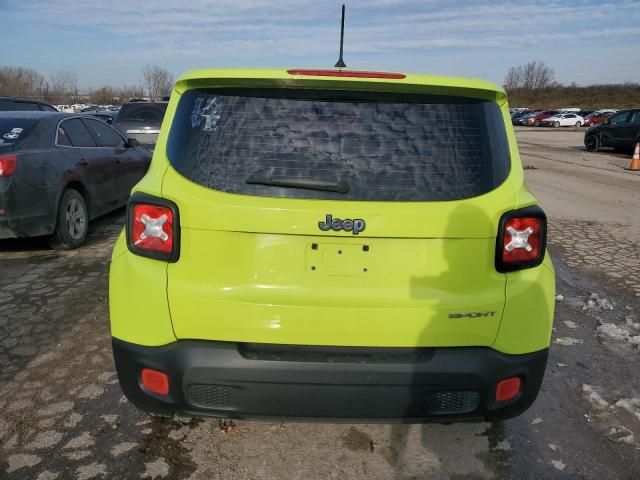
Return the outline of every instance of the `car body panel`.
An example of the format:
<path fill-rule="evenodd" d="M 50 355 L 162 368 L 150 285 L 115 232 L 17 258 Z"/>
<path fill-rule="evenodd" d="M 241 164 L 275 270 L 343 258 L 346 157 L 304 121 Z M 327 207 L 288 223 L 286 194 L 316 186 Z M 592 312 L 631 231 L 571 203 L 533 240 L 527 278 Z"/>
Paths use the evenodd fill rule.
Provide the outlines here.
<path fill-rule="evenodd" d="M 633 109 L 618 112 L 612 115 L 602 123 L 591 127 L 585 132 L 585 143 L 588 136 L 594 135 L 598 138 L 600 147 L 610 147 L 629 150 L 633 149 L 640 140 L 640 109 Z"/>
<path fill-rule="evenodd" d="M 139 144 L 147 148 L 153 149 L 156 143 L 163 117 L 167 106 L 167 102 L 156 102 L 142 101 L 140 102 L 130 102 L 124 105 L 117 113 L 112 122 L 112 126 L 120 131 L 125 137 L 137 140 Z"/>
<path fill-rule="evenodd" d="M 144 173 L 143 167 L 150 163 L 150 153 L 142 148 L 128 148 L 121 151 L 102 147 L 82 148 L 56 145 L 56 134 L 58 125 L 66 120 L 81 117 L 76 115 L 42 112 L 2 112 L 0 119 L 9 119 L 16 115 L 39 119 L 36 127 L 11 149 L 18 156 L 16 172 L 11 177 L 1 178 L 0 203 L 4 205 L 4 221 L 0 218 L 4 225 L 0 232 L 0 238 L 50 235 L 55 228 L 58 205 L 64 189 L 70 186 L 79 190 L 85 197 L 91 219 L 125 204 L 127 195 L 123 193 L 120 198 L 116 198 L 116 185 L 129 191 Z M 134 158 L 137 178 L 125 173 L 117 180 L 116 163 L 126 156 Z"/>
<path fill-rule="evenodd" d="M 367 202 L 283 199 L 217 192 L 189 181 L 168 165 L 162 180 L 163 197 L 176 202 L 180 211 L 182 249 L 191 253 L 168 267 L 168 297 L 176 338 L 260 341 L 292 344 L 409 346 L 422 345 L 491 345 L 495 338 L 504 301 L 504 275 L 491 272 L 497 225 L 500 215 L 515 205 L 514 182 L 523 181 L 518 171 L 519 157 L 511 136 L 512 177 L 486 195 L 456 202 Z M 215 79 L 207 71 L 188 74 L 176 85 L 176 93 L 190 86 L 216 86 L 228 84 L 247 86 L 280 85 L 284 77 L 288 88 L 374 89 L 459 95 L 502 101 L 503 120 L 510 119 L 503 93 L 490 83 L 437 77 L 407 76 L 407 82 L 298 78 L 272 71 L 215 71 Z M 318 224 L 329 213 L 341 218 L 366 218 L 367 228 L 355 238 L 350 232 L 319 231 Z M 332 259 L 324 258 L 312 274 L 309 256 L 313 242 L 320 248 L 352 253 L 349 265 L 336 266 Z M 167 126 L 163 126 L 153 162 L 168 164 L 165 151 Z M 449 313 L 492 312 L 486 317 L 449 319 Z M 404 253 L 396 265 L 388 260 L 394 246 Z M 401 311 L 403 320 L 392 333 L 387 325 Z M 165 118 L 171 118 L 179 98 L 174 92 Z M 370 247 L 368 260 L 360 249 L 365 242 Z M 355 299 L 344 294 L 356 291 Z"/>
<path fill-rule="evenodd" d="M 504 211 L 537 203 L 526 189 L 513 129 L 505 127 L 510 146 L 511 170 L 505 183 L 487 194 L 456 202 L 350 202 L 283 199 L 224 193 L 204 188 L 179 175 L 166 159 L 167 134 L 181 93 L 194 87 L 241 86 L 386 90 L 397 92 L 436 92 L 443 95 L 463 95 L 495 101 L 500 105 L 505 123 L 511 122 L 504 92 L 489 82 L 411 75 L 401 82 L 386 79 L 304 78 L 276 70 L 203 70 L 188 73 L 178 81 L 167 110 L 150 170 L 135 190 L 164 197 L 176 203 L 180 211 L 183 257 L 175 263 L 167 264 L 167 297 L 176 338 L 328 345 L 428 346 L 483 345 L 521 354 L 546 347 L 541 339 L 549 338 L 552 313 L 531 327 L 541 331 L 527 343 L 508 333 L 529 320 L 518 315 L 541 299 L 515 290 L 507 316 L 504 293 L 509 275 L 494 272 L 493 259 L 498 219 Z M 111 316 L 116 338 L 142 345 L 157 345 L 158 339 L 147 339 L 143 328 L 129 327 L 126 302 L 119 298 L 112 306 Z M 321 232 L 316 226 L 329 212 L 340 218 L 358 216 L 367 219 L 367 229 L 356 237 L 347 232 Z M 150 262 L 126 252 L 120 239 L 113 264 Z M 545 305 L 554 285 L 549 275 L 531 273 L 547 283 Z M 450 314 L 496 312 L 485 316 L 449 318 Z M 351 258 L 336 264 L 337 250 Z M 326 254 L 327 258 L 311 248 L 314 243 Z M 370 247 L 368 258 L 361 249 L 366 243 Z M 544 265 L 530 270 L 550 269 L 548 260 Z M 505 325 L 504 334 L 500 333 L 500 321 Z"/>
<path fill-rule="evenodd" d="M 200 70 L 187 73 L 175 85 L 159 134 L 150 169 L 134 189 L 125 232 L 116 241 L 110 271 L 110 313 L 114 358 L 122 391 L 133 404 L 149 412 L 239 418 L 370 419 L 412 422 L 504 419 L 523 413 L 534 401 L 543 379 L 552 329 L 555 287 L 553 266 L 548 254 L 533 268 L 499 273 L 498 229 L 504 213 L 538 204 L 527 189 L 505 94 L 498 86 L 482 81 L 413 75 L 379 78 L 317 77 L 280 70 Z M 508 173 L 487 170 L 495 179 L 490 191 L 460 200 L 364 201 L 359 197 L 300 198 L 291 193 L 283 195 L 223 191 L 178 173 L 175 152 L 193 148 L 205 158 L 214 153 L 201 149 L 201 143 L 172 143 L 171 163 L 166 149 L 180 98 L 192 89 L 219 88 L 331 90 L 327 101 L 350 99 L 343 91 L 459 96 L 495 102 L 493 122 L 501 119 L 508 144 Z M 136 222 L 136 204 L 144 208 L 167 208 L 175 229 L 172 240 L 179 248 L 176 256 L 148 258 L 130 234 Z M 180 112 L 189 129 L 199 128 L 202 99 L 192 98 Z M 496 385 L 505 378 L 519 377 L 522 388 L 514 398 L 498 402 Z M 168 391 L 152 392 L 144 385 L 144 368 L 166 373 Z M 367 228 L 345 230 L 324 228 L 337 218 L 365 221 Z M 240 117 L 240 128 L 247 128 L 249 117 Z M 271 116 L 259 127 L 271 130 Z M 241 134 L 228 137 L 242 146 Z M 248 177 L 240 177 L 238 184 L 251 184 Z M 285 113 L 278 111 L 279 129 Z M 469 156 L 462 155 L 464 168 Z"/>

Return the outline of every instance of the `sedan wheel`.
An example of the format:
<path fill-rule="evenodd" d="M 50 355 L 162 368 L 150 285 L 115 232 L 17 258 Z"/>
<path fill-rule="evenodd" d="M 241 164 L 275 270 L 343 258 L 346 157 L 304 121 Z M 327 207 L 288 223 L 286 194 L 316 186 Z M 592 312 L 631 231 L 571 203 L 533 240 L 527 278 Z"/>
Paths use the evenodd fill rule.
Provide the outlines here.
<path fill-rule="evenodd" d="M 576 122 L 575 126 L 579 128 L 580 126 L 581 128 L 581 122 L 579 121 L 577 122 Z"/>
<path fill-rule="evenodd" d="M 85 200 L 79 192 L 70 188 L 63 193 L 56 220 L 55 232 L 49 239 L 49 244 L 56 249 L 74 249 L 84 243 L 88 230 L 88 213 Z"/>
<path fill-rule="evenodd" d="M 553 124 L 554 127 L 557 128 L 560 126 L 560 122 L 559 121 L 555 121 Z"/>
<path fill-rule="evenodd" d="M 84 207 L 77 198 L 73 198 L 67 205 L 65 216 L 67 229 L 71 237 L 76 240 L 81 239 L 86 232 L 86 224 L 87 220 L 86 215 L 86 211 Z"/>

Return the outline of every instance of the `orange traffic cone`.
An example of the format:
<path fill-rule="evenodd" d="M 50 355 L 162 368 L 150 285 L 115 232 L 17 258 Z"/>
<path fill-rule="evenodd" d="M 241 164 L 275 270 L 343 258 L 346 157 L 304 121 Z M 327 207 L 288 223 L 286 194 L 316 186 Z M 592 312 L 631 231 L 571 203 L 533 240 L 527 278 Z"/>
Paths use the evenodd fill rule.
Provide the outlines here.
<path fill-rule="evenodd" d="M 634 153 L 629 167 L 624 170 L 636 171 L 640 171 L 640 143 L 639 141 L 636 145 Z"/>

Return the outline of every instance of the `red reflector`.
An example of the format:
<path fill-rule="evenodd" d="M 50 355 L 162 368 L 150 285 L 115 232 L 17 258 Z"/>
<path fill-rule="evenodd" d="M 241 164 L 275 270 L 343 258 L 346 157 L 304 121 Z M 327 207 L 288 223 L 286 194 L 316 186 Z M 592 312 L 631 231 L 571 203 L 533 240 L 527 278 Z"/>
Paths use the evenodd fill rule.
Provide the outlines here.
<path fill-rule="evenodd" d="M 0 177 L 7 177 L 13 174 L 16 170 L 17 155 L 10 154 L 12 155 L 8 155 L 0 156 Z"/>
<path fill-rule="evenodd" d="M 533 217 L 509 218 L 504 225 L 504 238 L 502 254 L 502 259 L 505 264 L 516 262 L 529 261 L 537 259 L 541 253 L 540 248 L 542 221 L 540 218 Z"/>
<path fill-rule="evenodd" d="M 501 381 L 497 384 L 496 391 L 496 401 L 505 401 L 513 399 L 520 392 L 521 386 L 521 381 L 519 377 L 513 377 Z"/>
<path fill-rule="evenodd" d="M 138 249 L 145 250 L 163 252 L 168 253 L 172 252 L 174 243 L 173 234 L 173 213 L 171 209 L 163 206 L 142 204 L 134 204 L 131 213 L 133 217 L 132 230 L 132 242 Z"/>
<path fill-rule="evenodd" d="M 169 392 L 169 380 L 167 374 L 156 370 L 146 368 L 141 371 L 141 381 L 143 386 L 150 392 L 161 395 L 167 395 Z"/>
<path fill-rule="evenodd" d="M 367 78 L 390 79 L 402 79 L 407 78 L 405 74 L 398 73 L 365 71 L 345 70 L 333 70 L 311 69 L 291 69 L 286 72 L 292 75 L 314 76 L 335 77 Z"/>

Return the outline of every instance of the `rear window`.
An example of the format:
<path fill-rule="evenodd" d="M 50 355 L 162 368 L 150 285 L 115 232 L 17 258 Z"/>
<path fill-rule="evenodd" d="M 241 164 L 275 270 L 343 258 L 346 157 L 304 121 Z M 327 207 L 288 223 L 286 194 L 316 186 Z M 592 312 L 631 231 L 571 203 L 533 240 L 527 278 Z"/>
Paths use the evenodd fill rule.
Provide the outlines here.
<path fill-rule="evenodd" d="M 502 115 L 497 103 L 460 97 L 390 94 L 336 91 L 223 89 L 219 90 L 190 90 L 181 97 L 170 132 L 167 149 L 168 160 L 178 172 L 195 183 L 224 192 L 274 197 L 379 201 L 432 201 L 468 198 L 490 192 L 506 179 L 510 165 L 508 144 Z"/>
<path fill-rule="evenodd" d="M 0 144 L 15 144 L 25 138 L 38 122 L 38 119 L 28 119 L 20 118 L 16 119 L 6 118 L 0 118 Z"/>
<path fill-rule="evenodd" d="M 166 103 L 147 104 L 133 103 L 129 103 L 122 106 L 117 115 L 117 122 L 134 122 L 148 124 L 161 124 L 167 107 Z"/>
<path fill-rule="evenodd" d="M 30 102 L 24 101 L 4 100 L 0 100 L 0 111 L 41 111 L 37 103 Z"/>

